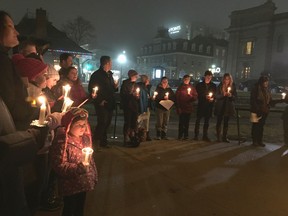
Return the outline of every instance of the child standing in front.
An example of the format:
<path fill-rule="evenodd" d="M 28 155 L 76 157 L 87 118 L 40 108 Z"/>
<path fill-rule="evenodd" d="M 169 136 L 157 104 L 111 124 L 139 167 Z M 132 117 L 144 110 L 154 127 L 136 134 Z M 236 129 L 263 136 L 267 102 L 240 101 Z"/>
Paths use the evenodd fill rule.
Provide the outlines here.
<path fill-rule="evenodd" d="M 62 127 L 58 128 L 57 132 L 50 151 L 51 156 L 52 166 L 58 176 L 59 182 L 59 188 L 63 196 L 64 205 L 63 209 L 62 216 L 70 216 L 75 215 L 80 216 L 84 214 L 84 209 L 86 196 L 86 192 L 93 190 L 97 182 L 97 169 L 92 156 L 88 162 L 83 159 L 87 160 L 87 157 L 83 157 L 82 148 L 92 147 L 90 128 L 88 122 L 88 113 L 85 109 L 79 108 L 72 108 L 62 117 L 61 122 Z"/>

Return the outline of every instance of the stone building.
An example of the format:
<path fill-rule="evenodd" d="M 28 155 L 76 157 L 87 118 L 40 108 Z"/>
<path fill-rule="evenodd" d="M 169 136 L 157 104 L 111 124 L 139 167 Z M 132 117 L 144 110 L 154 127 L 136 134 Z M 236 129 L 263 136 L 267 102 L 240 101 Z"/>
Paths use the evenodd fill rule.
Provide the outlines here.
<path fill-rule="evenodd" d="M 272 0 L 268 0 L 263 4 L 259 6 L 242 10 L 233 11 L 230 16 L 231 21 L 230 25 L 227 29 L 230 35 L 229 40 L 229 44 L 227 60 L 227 71 L 232 73 L 237 80 L 252 78 L 258 78 L 262 74 L 270 74 L 274 78 L 281 78 L 287 77 L 288 71 L 288 63 L 287 59 L 288 53 L 288 13 L 275 14 L 276 7 L 274 2 Z"/>

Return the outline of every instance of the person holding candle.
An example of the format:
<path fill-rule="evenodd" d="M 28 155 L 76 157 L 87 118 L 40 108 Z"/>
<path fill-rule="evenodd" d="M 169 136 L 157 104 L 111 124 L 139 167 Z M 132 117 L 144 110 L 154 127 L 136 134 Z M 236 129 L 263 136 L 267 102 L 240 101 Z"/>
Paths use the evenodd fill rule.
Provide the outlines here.
<path fill-rule="evenodd" d="M 60 79 L 57 83 L 52 89 L 52 90 L 58 99 L 59 100 L 63 103 L 67 97 L 71 99 L 73 102 L 73 106 L 77 106 L 87 99 L 88 97 L 82 84 L 78 76 L 78 72 L 77 68 L 71 66 L 66 69 L 67 71 L 67 75 Z M 63 95 L 63 86 L 67 86 L 68 85 L 71 87 L 68 94 L 67 95 Z M 61 110 L 56 110 L 59 111 Z"/>
<path fill-rule="evenodd" d="M 216 90 L 216 86 L 217 85 L 212 82 L 212 72 L 207 70 L 204 74 L 204 80 L 196 85 L 196 89 L 198 96 L 197 116 L 196 119 L 194 131 L 195 135 L 194 136 L 194 140 L 198 140 L 200 127 L 200 122 L 202 118 L 204 118 L 203 133 L 202 140 L 205 141 L 210 142 L 208 135 L 209 121 L 212 114 Z"/>
<path fill-rule="evenodd" d="M 168 110 L 160 104 L 160 101 L 165 100 L 170 100 L 174 102 L 175 100 L 175 94 L 171 88 L 168 83 L 168 78 L 166 77 L 162 77 L 161 80 L 160 84 L 157 86 L 155 91 L 158 92 L 154 100 L 155 104 L 156 112 L 156 132 L 157 140 L 166 139 L 167 139 L 167 128 L 169 120 L 170 114 L 170 110 L 171 108 Z"/>
<path fill-rule="evenodd" d="M 140 111 L 139 109 L 140 114 L 138 118 L 138 120 L 144 119 L 143 120 L 139 122 L 141 122 L 146 134 L 146 141 L 150 141 L 152 140 L 150 136 L 149 130 L 150 116 L 150 111 L 152 108 L 151 98 L 150 93 L 151 86 L 149 77 L 146 75 L 140 75 L 140 82 L 138 82 L 138 84 L 140 87 Z"/>
<path fill-rule="evenodd" d="M 222 81 L 217 88 L 217 90 L 215 96 L 216 101 L 215 104 L 214 113 L 216 117 L 217 115 L 216 130 L 217 142 L 221 142 L 221 125 L 223 120 L 223 128 L 222 141 L 224 142 L 228 142 L 229 144 L 229 141 L 227 137 L 228 128 L 228 124 L 230 117 L 235 115 L 235 109 L 234 102 L 237 96 L 236 88 L 231 75 L 232 74 L 226 73 L 223 76 Z"/>
<path fill-rule="evenodd" d="M 188 140 L 188 136 L 190 117 L 193 110 L 193 102 L 197 100 L 198 95 L 196 89 L 191 85 L 190 80 L 191 79 L 189 75 L 185 75 L 184 77 L 183 75 L 183 81 L 181 85 L 177 88 L 175 96 L 176 96 L 176 109 L 178 116 L 179 114 L 178 135 L 178 140 Z"/>
<path fill-rule="evenodd" d="M 52 167 L 58 176 L 59 188 L 63 196 L 64 205 L 62 215 L 83 215 L 86 197 L 86 192 L 93 190 L 97 184 L 98 178 L 96 166 L 92 155 L 82 155 L 82 149 L 90 148 L 90 152 L 92 152 L 92 140 L 91 133 L 88 121 L 88 113 L 85 109 L 72 107 L 61 119 L 61 127 L 57 129 L 55 138 L 50 149 L 50 152 Z"/>
<path fill-rule="evenodd" d="M 100 68 L 91 75 L 88 86 L 88 91 L 91 96 L 94 87 L 98 86 L 97 97 L 93 98 L 93 102 L 95 110 L 97 117 L 97 124 L 94 131 L 93 135 L 93 139 L 98 146 L 105 148 L 109 148 L 107 137 L 107 133 L 112 120 L 113 111 L 116 107 L 116 103 L 115 94 L 118 90 L 118 82 L 114 82 L 113 74 L 111 70 L 112 68 L 112 59 L 108 56 L 102 56 L 100 59 Z"/>
<path fill-rule="evenodd" d="M 129 70 L 128 73 L 128 79 L 124 80 L 121 86 L 120 92 L 121 102 L 121 106 L 123 110 L 124 116 L 124 124 L 123 129 L 124 141 L 124 145 L 128 146 L 130 145 L 134 145 L 133 140 L 137 140 L 135 138 L 138 131 L 137 130 L 137 120 L 139 112 L 140 87 L 136 82 L 138 78 L 138 72 L 134 70 Z M 135 143 L 136 146 L 140 143 Z"/>
<path fill-rule="evenodd" d="M 251 133 L 252 137 L 252 146 L 256 146 L 265 147 L 265 145 L 263 142 L 263 138 L 264 126 L 268 115 L 270 110 L 270 107 L 275 105 L 277 103 L 283 102 L 283 99 L 279 100 L 272 100 L 271 91 L 270 93 L 269 84 L 269 78 L 266 76 L 260 76 L 257 83 L 256 83 L 252 89 L 250 96 L 250 109 L 251 115 L 255 114 L 257 118 L 257 120 L 250 123 L 252 123 Z"/>

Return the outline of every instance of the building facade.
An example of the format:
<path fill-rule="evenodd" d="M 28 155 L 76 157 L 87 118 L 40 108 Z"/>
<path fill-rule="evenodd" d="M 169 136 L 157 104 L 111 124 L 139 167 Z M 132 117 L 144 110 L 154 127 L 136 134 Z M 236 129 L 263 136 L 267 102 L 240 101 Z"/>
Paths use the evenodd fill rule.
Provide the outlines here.
<path fill-rule="evenodd" d="M 189 74 L 195 79 L 201 78 L 205 70 L 211 69 L 218 73 L 220 72 L 224 73 L 226 70 L 226 63 L 227 49 L 228 45 L 226 40 L 213 38 L 214 37 L 207 37 L 199 35 L 190 40 L 186 39 L 172 39 L 169 35 L 169 30 L 163 27 L 158 29 L 158 33 L 152 43 L 144 45 L 141 49 L 141 53 L 137 58 L 137 70 L 141 73 L 146 74 L 153 79 L 161 78 L 162 76 L 166 76 L 172 79 L 177 79 L 182 78 L 185 74 Z"/>
<path fill-rule="evenodd" d="M 273 1 L 269 0 L 260 6 L 232 12 L 230 16 L 231 22 L 227 30 L 229 34 L 229 44 L 227 60 L 227 71 L 232 73 L 234 77 L 238 80 L 253 78 L 257 78 L 262 74 L 268 74 L 272 76 L 272 78 L 276 78 L 286 77 L 288 73 L 288 64 L 287 60 L 288 52 L 288 13 L 275 14 L 276 7 Z"/>

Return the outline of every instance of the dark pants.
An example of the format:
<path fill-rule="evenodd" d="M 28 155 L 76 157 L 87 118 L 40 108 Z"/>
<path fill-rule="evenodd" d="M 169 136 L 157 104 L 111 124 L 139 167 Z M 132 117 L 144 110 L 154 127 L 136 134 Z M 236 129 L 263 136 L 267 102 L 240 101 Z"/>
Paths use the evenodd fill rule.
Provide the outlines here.
<path fill-rule="evenodd" d="M 135 132 L 137 129 L 137 125 L 138 113 L 127 108 L 126 107 L 123 111 L 124 115 L 124 121 L 123 132 L 124 136 L 127 135 L 131 135 L 129 134 L 133 131 Z"/>
<path fill-rule="evenodd" d="M 182 138 L 183 134 L 185 139 L 186 138 L 188 137 L 189 126 L 190 118 L 191 114 L 189 113 L 181 113 L 179 116 L 178 134 L 178 138 Z"/>
<path fill-rule="evenodd" d="M 64 205 L 63 209 L 62 216 L 83 216 L 84 214 L 84 209 L 86 197 L 86 192 L 82 192 L 69 196 L 65 196 L 63 197 Z"/>
<path fill-rule="evenodd" d="M 251 133 L 252 135 L 252 139 L 253 143 L 258 144 L 264 143 L 263 142 L 263 134 L 265 122 L 266 122 L 267 114 L 264 115 L 263 114 L 261 119 L 259 119 L 258 123 L 252 123 L 252 129 Z"/>
<path fill-rule="evenodd" d="M 97 118 L 97 124 L 94 133 L 94 139 L 96 140 L 100 140 L 100 146 L 105 146 L 108 144 L 107 141 L 107 133 L 112 120 L 113 112 L 113 110 L 109 110 L 103 106 L 99 106 L 95 107 Z"/>
<path fill-rule="evenodd" d="M 200 124 L 201 119 L 204 117 L 203 133 L 203 137 L 207 137 L 208 133 L 209 124 L 210 116 L 211 115 L 203 116 L 197 115 L 195 126 L 195 131 L 194 129 L 195 135 L 195 137 L 198 137 L 199 134 Z"/>
<path fill-rule="evenodd" d="M 218 129 L 219 128 L 220 130 L 222 122 L 224 119 L 223 126 L 223 130 L 224 132 L 227 128 L 228 129 L 229 116 L 218 115 L 217 118 L 216 128 Z"/>
<path fill-rule="evenodd" d="M 283 123 L 284 137 L 284 141 L 285 145 L 288 145 L 288 106 L 286 106 L 285 110 L 284 110 L 282 118 L 283 118 Z"/>

